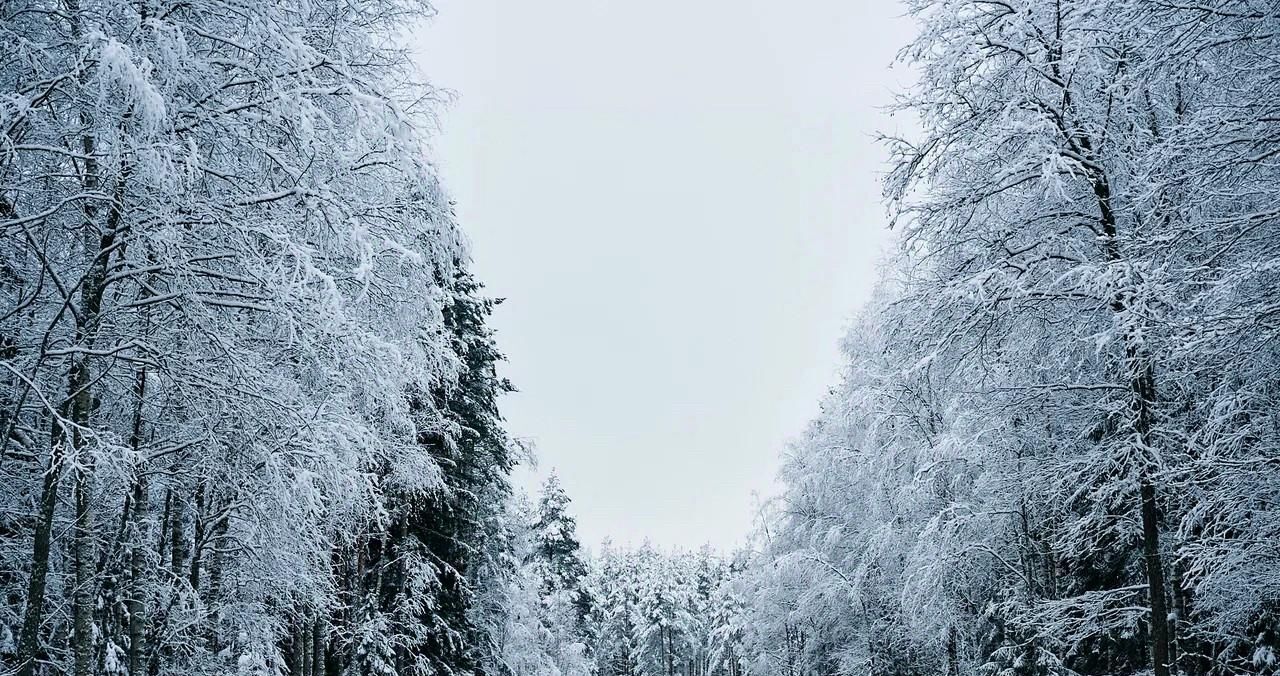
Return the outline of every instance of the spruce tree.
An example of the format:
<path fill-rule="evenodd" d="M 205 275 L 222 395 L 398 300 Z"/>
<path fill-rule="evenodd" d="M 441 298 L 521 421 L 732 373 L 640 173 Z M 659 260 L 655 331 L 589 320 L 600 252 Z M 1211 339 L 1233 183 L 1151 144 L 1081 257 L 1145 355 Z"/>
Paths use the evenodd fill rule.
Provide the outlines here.
<path fill-rule="evenodd" d="M 543 595 L 547 596 L 559 592 L 569 592 L 574 598 L 580 612 L 585 614 L 584 597 L 579 593 L 586 570 L 581 555 L 581 548 L 576 531 L 576 521 L 569 511 L 570 499 L 561 485 L 557 475 L 553 470 L 544 483 L 536 511 L 533 528 L 536 541 L 536 556 L 540 561 L 543 572 Z"/>
<path fill-rule="evenodd" d="M 483 645 L 471 610 L 475 591 L 469 582 L 483 550 L 481 545 L 501 530 L 502 508 L 510 494 L 509 475 L 515 463 L 512 445 L 505 432 L 497 405 L 498 397 L 513 390 L 511 383 L 497 374 L 496 363 L 502 359 L 486 321 L 500 300 L 481 296 L 481 284 L 465 272 L 454 281 L 452 298 L 444 311 L 445 325 L 450 332 L 454 355 L 460 360 L 460 374 L 455 387 L 433 392 L 431 405 L 443 414 L 450 427 L 442 433 L 424 435 L 421 442 L 442 469 L 445 489 L 414 503 L 409 513 L 407 533 L 437 573 L 436 598 L 427 610 L 431 617 L 421 618 L 425 626 L 433 627 L 422 650 L 437 670 L 445 674 L 481 670 Z"/>

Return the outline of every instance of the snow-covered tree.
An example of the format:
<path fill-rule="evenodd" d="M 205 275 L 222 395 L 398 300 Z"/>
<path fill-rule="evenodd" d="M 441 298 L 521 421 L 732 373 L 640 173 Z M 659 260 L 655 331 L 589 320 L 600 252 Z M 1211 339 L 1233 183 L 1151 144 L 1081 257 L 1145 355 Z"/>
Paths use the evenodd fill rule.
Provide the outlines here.
<path fill-rule="evenodd" d="M 608 545 L 588 562 L 585 589 L 591 600 L 585 626 L 596 673 L 617 676 L 713 676 L 740 674 L 738 633 L 733 623 L 739 619 L 740 606 L 732 605 L 735 598 L 728 588 L 733 573 L 726 560 L 706 547 L 696 552 L 679 551 L 663 552 L 649 543 L 636 549 L 617 549 Z"/>
<path fill-rule="evenodd" d="M 1275 672 L 1275 563 L 1267 541 L 1275 523 L 1269 497 L 1277 485 L 1261 468 L 1276 460 L 1270 405 L 1275 374 L 1270 320 L 1277 219 L 1275 88 L 1278 16 L 1271 4 L 1229 0 L 1190 4 L 1140 2 L 919 0 L 907 3 L 921 24 L 920 38 L 903 53 L 921 77 L 901 103 L 922 122 L 918 138 L 892 140 L 893 166 L 886 182 L 900 250 L 886 268 L 881 293 L 849 334 L 844 379 L 782 469 L 784 491 L 762 523 L 751 567 L 738 581 L 750 603 L 746 637 L 757 673 L 1230 674 Z"/>
<path fill-rule="evenodd" d="M 549 596 L 562 592 L 573 603 L 580 605 L 584 602 L 579 591 L 585 571 L 575 519 L 570 512 L 571 500 L 561 485 L 557 474 L 553 469 L 544 482 L 539 496 L 532 526 L 535 540 L 535 549 L 530 555 L 542 579 L 543 594 Z M 585 614 L 585 606 L 578 609 Z"/>
<path fill-rule="evenodd" d="M 489 519 L 468 500 L 500 506 L 502 478 L 510 466 L 492 398 L 501 390 L 484 321 L 488 306 L 465 271 L 467 253 L 425 148 L 434 96 L 409 63 L 400 32 L 433 10 L 418 0 L 271 3 L 59 0 L 0 4 L 0 314 L 0 439 L 3 666 L 19 673 L 179 673 L 422 673 L 422 641 L 458 635 L 459 568 L 427 546 L 389 549 L 409 526 L 433 527 L 410 519 L 428 495 L 467 509 L 466 519 Z M 467 527 L 457 538 L 478 539 L 479 530 Z M 476 487 L 498 486 L 494 499 Z"/>
<path fill-rule="evenodd" d="M 548 590 L 545 576 L 546 568 L 541 557 L 544 546 L 538 515 L 542 509 L 533 510 L 523 501 L 511 501 L 506 521 L 509 545 L 482 570 L 480 622 L 490 655 L 481 663 L 486 672 L 515 676 L 587 676 L 594 673 L 580 630 L 576 609 L 563 589 Z"/>

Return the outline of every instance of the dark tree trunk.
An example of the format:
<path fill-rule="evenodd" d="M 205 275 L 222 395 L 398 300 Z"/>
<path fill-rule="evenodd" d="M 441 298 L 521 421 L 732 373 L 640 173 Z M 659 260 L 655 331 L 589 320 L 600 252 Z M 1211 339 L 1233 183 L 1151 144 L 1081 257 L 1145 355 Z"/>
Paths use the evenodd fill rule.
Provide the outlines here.
<path fill-rule="evenodd" d="M 193 533 L 193 544 L 189 569 L 189 582 L 193 591 L 199 591 L 202 561 L 202 555 L 206 533 L 206 488 L 203 481 L 197 489 L 195 500 L 195 507 Z"/>
<path fill-rule="evenodd" d="M 91 676 L 92 668 L 94 588 L 96 570 L 92 553 L 91 501 L 89 471 L 83 467 L 76 470 L 75 503 L 75 524 L 73 530 L 73 557 L 75 572 L 75 590 L 73 595 L 74 655 L 74 676 Z"/>
<path fill-rule="evenodd" d="M 316 676 L 313 667 L 313 656 L 310 626 L 305 620 L 302 620 L 302 624 L 299 629 L 299 644 L 303 659 L 302 662 L 302 676 Z"/>
<path fill-rule="evenodd" d="M 210 555 L 210 562 L 208 568 L 207 583 L 204 597 L 209 604 L 216 604 L 221 595 L 222 568 L 223 566 L 222 555 L 216 547 L 216 542 L 226 533 L 228 526 L 228 515 L 222 512 L 212 526 L 211 542 L 215 543 Z M 208 634 L 209 648 L 212 653 L 217 654 L 221 649 L 216 615 L 213 626 L 209 627 Z"/>
<path fill-rule="evenodd" d="M 1151 608 L 1151 633 L 1153 672 L 1155 676 L 1168 676 L 1170 660 L 1170 637 L 1165 595 L 1165 583 L 1162 559 L 1159 549 L 1158 514 L 1154 487 L 1150 481 L 1144 478 L 1141 486 L 1143 543 L 1144 558 L 1149 588 L 1149 597 Z"/>
<path fill-rule="evenodd" d="M 1170 644 L 1169 625 L 1163 562 L 1160 550 L 1159 515 L 1155 487 L 1150 478 L 1150 470 L 1144 466 L 1140 472 L 1140 512 L 1142 528 L 1144 561 L 1149 593 L 1150 615 L 1150 646 L 1153 676 L 1169 676 Z M 1155 414 L 1156 386 L 1153 368 L 1150 357 L 1134 332 L 1126 328 L 1124 334 L 1125 367 L 1130 379 L 1129 384 L 1135 437 L 1142 448 L 1143 463 L 1150 454 Z M 1124 260 L 1117 241 L 1117 222 L 1111 203 L 1111 190 L 1105 176 L 1097 176 L 1092 184 L 1099 205 L 1106 260 L 1113 263 Z M 1111 302 L 1111 309 L 1118 318 L 1127 315 L 1130 297 L 1124 291 L 1116 293 Z"/>
<path fill-rule="evenodd" d="M 145 574 L 147 569 L 145 551 L 146 522 L 149 510 L 149 497 L 144 468 L 138 467 L 132 489 L 132 512 L 133 532 L 130 537 L 130 591 L 127 604 L 128 612 L 128 676 L 141 676 L 144 666 L 145 644 L 145 596 L 147 589 Z M 137 453 L 142 446 L 143 426 L 143 411 L 147 376 L 145 367 L 140 367 L 137 372 L 134 386 L 135 402 L 131 442 L 132 449 Z"/>
<path fill-rule="evenodd" d="M 147 568 L 143 539 L 146 531 L 145 525 L 148 509 L 148 496 L 144 478 L 140 476 L 136 480 L 133 488 L 134 500 L 134 532 L 130 555 L 130 593 L 128 599 L 128 634 L 129 638 L 128 669 L 129 676 L 141 676 L 144 667 L 146 618 L 145 599 L 147 588 L 145 576 Z"/>
<path fill-rule="evenodd" d="M 34 534 L 33 553 L 33 564 L 28 586 L 26 611 L 20 638 L 18 657 L 18 676 L 32 676 L 39 647 L 39 632 L 42 620 L 45 589 L 47 577 L 52 525 L 57 501 L 57 488 L 64 460 L 61 441 L 55 443 L 50 459 L 50 465 L 44 474 L 40 503 L 40 510 Z"/>
<path fill-rule="evenodd" d="M 325 673 L 325 649 L 326 645 L 323 621 L 317 614 L 312 626 L 312 676 L 323 676 Z"/>
<path fill-rule="evenodd" d="M 43 619 L 43 600 L 47 578 L 52 525 L 56 509 L 58 486 L 70 443 L 72 454 L 78 454 L 85 446 L 84 431 L 88 426 L 93 403 L 89 357 L 86 352 L 73 354 L 67 381 L 67 397 L 59 412 L 70 424 L 55 420 L 51 440 L 50 464 L 42 484 L 39 514 L 34 534 L 32 572 L 18 654 L 18 676 L 32 676 L 39 648 L 39 632 Z M 97 223 L 97 206 L 88 201 L 84 208 L 85 251 L 93 254 L 80 291 L 80 308 L 74 344 L 86 348 L 93 346 L 99 324 L 107 269 L 119 223 L 119 213 L 113 206 L 106 228 L 99 230 Z M 92 557 L 88 555 L 89 478 L 84 458 L 77 458 L 81 468 L 77 473 L 76 525 L 74 529 L 73 557 L 76 561 L 76 587 L 74 604 L 75 640 L 75 672 L 88 675 L 88 657 L 91 653 L 88 630 L 92 622 Z M 93 136 L 85 136 L 82 140 L 84 156 L 84 188 L 90 192 L 99 188 Z M 67 2 L 68 13 L 73 16 L 73 31 L 79 33 L 78 1 Z"/>

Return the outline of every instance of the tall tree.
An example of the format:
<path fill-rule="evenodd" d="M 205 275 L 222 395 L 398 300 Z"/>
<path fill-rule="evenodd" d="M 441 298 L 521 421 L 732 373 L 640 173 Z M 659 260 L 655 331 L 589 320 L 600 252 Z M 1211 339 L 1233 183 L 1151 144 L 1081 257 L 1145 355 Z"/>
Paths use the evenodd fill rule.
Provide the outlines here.
<path fill-rule="evenodd" d="M 466 251 L 424 148 L 433 91 L 417 79 L 399 32 L 433 10 L 420 1 L 239 3 L 107 1 L 0 3 L 0 126 L 6 137 L 0 155 L 0 332 L 4 388 L 1 468 L 4 632 L 18 637 L 3 666 L 21 673 L 119 673 L 336 672 L 354 659 L 353 619 L 370 599 L 353 597 L 334 560 L 352 556 L 382 527 L 398 496 L 435 494 L 444 484 L 440 457 L 423 444 L 502 447 L 505 438 L 491 422 L 458 422 L 462 409 L 493 405 L 482 392 L 487 334 L 461 315 L 487 312 L 465 272 Z M 429 398 L 461 391 L 478 402 L 437 406 Z M 494 476 L 510 466 L 500 459 L 472 461 Z"/>
<path fill-rule="evenodd" d="M 921 76 L 902 106 L 921 120 L 920 138 L 891 141 L 895 162 L 886 184 L 900 243 L 880 296 L 847 340 L 846 378 L 784 468 L 785 493 L 762 527 L 764 545 L 745 581 L 755 596 L 747 639 L 768 674 L 810 669 L 843 673 L 1176 673 L 1274 672 L 1274 593 L 1261 567 L 1271 554 L 1254 539 L 1274 524 L 1267 497 L 1277 485 L 1255 469 L 1274 460 L 1268 403 L 1275 375 L 1268 310 L 1277 222 L 1274 153 L 1274 57 L 1280 52 L 1273 6 L 1229 0 L 1191 5 L 1140 2 L 923 0 L 909 3 L 921 26 L 920 39 L 904 52 Z"/>
<path fill-rule="evenodd" d="M 534 555 L 542 572 L 544 594 L 567 592 L 576 597 L 585 569 L 581 555 L 581 546 L 577 538 L 576 521 L 570 512 L 571 500 L 561 485 L 558 475 L 553 469 L 544 482 L 539 497 L 532 527 L 536 544 Z"/>

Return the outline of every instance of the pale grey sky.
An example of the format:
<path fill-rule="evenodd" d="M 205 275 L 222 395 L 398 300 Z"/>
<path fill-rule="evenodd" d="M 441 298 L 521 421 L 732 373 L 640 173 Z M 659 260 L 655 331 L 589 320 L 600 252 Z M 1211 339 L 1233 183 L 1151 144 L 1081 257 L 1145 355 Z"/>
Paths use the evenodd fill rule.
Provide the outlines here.
<path fill-rule="evenodd" d="M 695 547 L 705 542 L 727 548 L 741 541 L 753 521 L 754 492 L 770 493 L 780 452 L 803 428 L 838 371 L 838 341 L 848 316 L 866 298 L 887 233 L 878 180 L 886 154 L 873 135 L 899 125 L 880 110 L 907 79 L 892 57 L 912 36 L 912 23 L 893 0 L 437 0 L 439 15 L 417 38 L 423 69 L 433 82 L 460 95 L 444 116 L 437 156 L 473 246 L 477 271 L 493 295 L 507 298 L 494 319 L 508 374 L 521 391 L 503 401 L 511 432 L 537 443 L 541 474 L 555 467 L 573 500 L 582 539 Z"/>

